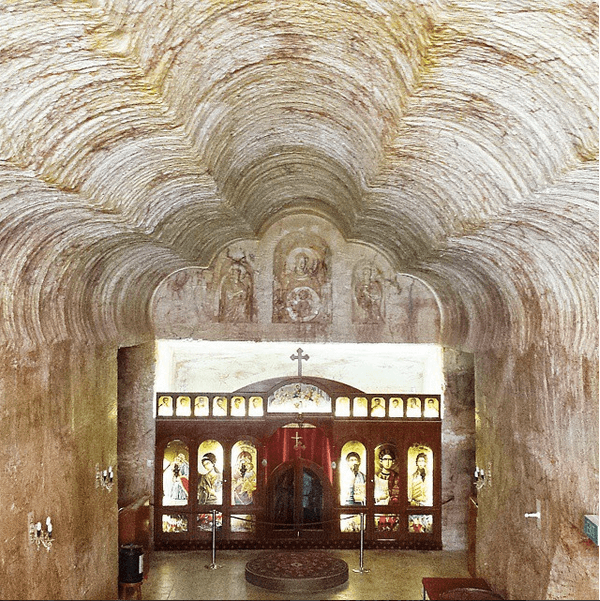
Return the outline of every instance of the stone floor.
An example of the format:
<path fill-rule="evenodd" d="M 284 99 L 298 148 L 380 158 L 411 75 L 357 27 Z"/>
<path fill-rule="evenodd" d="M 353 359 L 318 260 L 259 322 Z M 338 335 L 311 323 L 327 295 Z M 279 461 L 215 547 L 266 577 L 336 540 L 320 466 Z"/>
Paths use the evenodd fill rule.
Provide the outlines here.
<path fill-rule="evenodd" d="M 258 550 L 239 551 L 217 551 L 215 564 L 223 567 L 216 569 L 207 569 L 212 563 L 212 551 L 155 551 L 149 559 L 148 577 L 142 584 L 142 598 L 146 600 L 288 600 L 292 597 L 258 587 L 247 582 L 245 578 L 245 564 L 260 554 L 270 552 Z M 363 557 L 363 573 L 356 573 L 352 570 L 360 567 L 360 550 L 331 550 L 332 555 L 345 561 L 349 569 L 349 579 L 345 584 L 317 593 L 302 595 L 302 600 L 422 600 L 421 578 L 426 577 L 468 577 L 466 552 L 457 551 L 411 551 L 365 550 Z"/>

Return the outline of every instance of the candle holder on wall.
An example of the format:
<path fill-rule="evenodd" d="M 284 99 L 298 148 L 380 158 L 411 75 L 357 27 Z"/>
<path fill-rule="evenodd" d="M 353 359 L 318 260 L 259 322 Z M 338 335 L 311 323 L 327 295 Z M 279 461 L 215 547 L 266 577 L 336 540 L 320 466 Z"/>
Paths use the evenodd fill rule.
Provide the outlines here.
<path fill-rule="evenodd" d="M 489 461 L 485 470 L 477 466 L 475 470 L 474 477 L 474 484 L 478 492 L 485 486 L 488 488 L 490 488 L 492 484 L 492 465 Z"/>
<path fill-rule="evenodd" d="M 54 541 L 53 531 L 53 527 L 50 516 L 46 517 L 45 525 L 45 529 L 40 521 L 34 522 L 33 514 L 31 512 L 28 516 L 28 520 L 29 544 L 35 544 L 38 551 L 42 545 L 49 552 Z"/>
<path fill-rule="evenodd" d="M 114 483 L 114 474 L 112 466 L 109 466 L 108 469 L 101 471 L 99 465 L 100 464 L 96 464 L 96 488 L 104 488 L 110 492 L 112 490 Z"/>
<path fill-rule="evenodd" d="M 476 467 L 474 475 L 474 483 L 477 491 L 480 491 L 484 487 L 486 483 L 485 476 L 485 472 L 482 468 Z"/>

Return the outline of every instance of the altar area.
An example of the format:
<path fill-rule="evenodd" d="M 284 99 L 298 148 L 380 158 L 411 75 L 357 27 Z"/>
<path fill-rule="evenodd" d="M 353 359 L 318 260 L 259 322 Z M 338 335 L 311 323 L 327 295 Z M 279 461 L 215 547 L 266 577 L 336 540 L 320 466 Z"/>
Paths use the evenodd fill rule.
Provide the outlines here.
<path fill-rule="evenodd" d="M 157 392 L 156 397 L 156 430 L 154 539 L 156 549 L 209 549 L 216 533 L 219 549 L 358 548 L 362 534 L 365 548 L 416 549 L 441 549 L 441 394 L 367 393 L 340 382 L 324 378 L 302 376 L 300 368 L 298 376 L 267 379 L 231 392 Z"/>

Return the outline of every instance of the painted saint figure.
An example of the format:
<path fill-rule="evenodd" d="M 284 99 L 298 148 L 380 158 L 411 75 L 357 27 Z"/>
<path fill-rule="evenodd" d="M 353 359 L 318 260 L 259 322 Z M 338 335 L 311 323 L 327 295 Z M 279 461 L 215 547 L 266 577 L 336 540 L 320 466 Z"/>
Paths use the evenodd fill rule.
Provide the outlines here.
<path fill-rule="evenodd" d="M 347 484 L 346 493 L 344 503 L 346 505 L 366 505 L 366 478 L 364 473 L 360 471 L 360 466 L 361 460 L 359 454 L 353 451 L 346 454 L 346 461 L 351 474 Z"/>
<path fill-rule="evenodd" d="M 419 452 L 416 457 L 416 470 L 412 473 L 409 484 L 409 501 L 411 505 L 416 506 L 430 505 L 431 501 L 428 500 L 428 491 L 426 479 L 427 477 L 427 455 L 423 452 Z"/>
<path fill-rule="evenodd" d="M 384 448 L 379 451 L 380 468 L 375 472 L 375 485 L 374 496 L 376 505 L 385 505 L 398 503 L 400 494 L 399 485 L 399 474 L 394 468 L 396 457 L 394 449 L 390 448 Z"/>
<path fill-rule="evenodd" d="M 179 453 L 170 465 L 172 481 L 170 491 L 170 497 L 174 500 L 187 502 L 189 490 L 189 465 L 187 462 L 183 453 Z"/>
<path fill-rule="evenodd" d="M 426 398 L 426 404 L 424 412 L 424 417 L 439 417 L 439 405 L 437 399 L 433 398 Z"/>
<path fill-rule="evenodd" d="M 256 489 L 256 473 L 251 453 L 247 451 L 242 451 L 238 454 L 237 459 L 232 475 L 233 482 L 232 487 L 234 505 L 247 505 L 252 504 L 254 492 Z"/>
<path fill-rule="evenodd" d="M 317 236 L 296 233 L 280 241 L 276 249 L 273 267 L 273 322 L 292 322 L 303 323 L 311 321 L 330 321 L 331 284 L 329 270 L 330 253 L 327 244 Z"/>
<path fill-rule="evenodd" d="M 221 286 L 218 316 L 219 322 L 247 322 L 251 321 L 252 313 L 252 278 L 245 266 L 238 262 L 232 264 L 222 281 Z"/>
<path fill-rule="evenodd" d="M 287 311 L 293 321 L 305 322 L 313 320 L 318 314 L 320 309 L 320 301 L 318 296 L 312 288 L 306 286 L 294 288 L 288 295 L 288 299 Z"/>
<path fill-rule="evenodd" d="M 379 397 L 376 397 L 371 400 L 371 417 L 385 417 L 386 410 L 385 409 L 385 400 Z"/>
<path fill-rule="evenodd" d="M 406 413 L 407 417 L 421 417 L 421 402 L 419 398 L 413 397 L 407 398 L 407 411 Z"/>
<path fill-rule="evenodd" d="M 360 309 L 361 313 L 357 320 L 361 323 L 379 323 L 383 321 L 382 308 L 383 292 L 383 288 L 380 280 L 374 275 L 372 267 L 367 266 L 363 268 L 360 277 L 355 284 L 354 289 L 356 303 Z"/>
<path fill-rule="evenodd" d="M 210 452 L 204 454 L 201 461 L 203 467 L 207 472 L 204 474 L 200 474 L 198 484 L 198 500 L 200 504 L 220 504 L 222 501 L 222 475 L 216 466 L 216 456 Z"/>
<path fill-rule="evenodd" d="M 293 271 L 295 277 L 301 279 L 307 278 L 311 276 L 314 269 L 314 265 L 311 266 L 309 257 L 306 253 L 301 251 L 296 255 L 294 268 Z"/>

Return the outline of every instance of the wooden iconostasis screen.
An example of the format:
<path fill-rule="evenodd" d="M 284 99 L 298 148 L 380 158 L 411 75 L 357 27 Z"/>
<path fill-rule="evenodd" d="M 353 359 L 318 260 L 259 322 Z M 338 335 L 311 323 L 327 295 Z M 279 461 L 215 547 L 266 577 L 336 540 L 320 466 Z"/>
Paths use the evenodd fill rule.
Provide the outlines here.
<path fill-rule="evenodd" d="M 372 548 L 441 549 L 441 395 L 370 394 L 342 394 L 293 378 L 268 393 L 229 394 L 215 393 L 160 393 L 156 395 L 155 545 L 157 549 L 211 548 L 214 516 L 219 548 L 250 548 L 307 547 L 353 548 L 359 545 L 362 519 L 365 546 Z"/>

